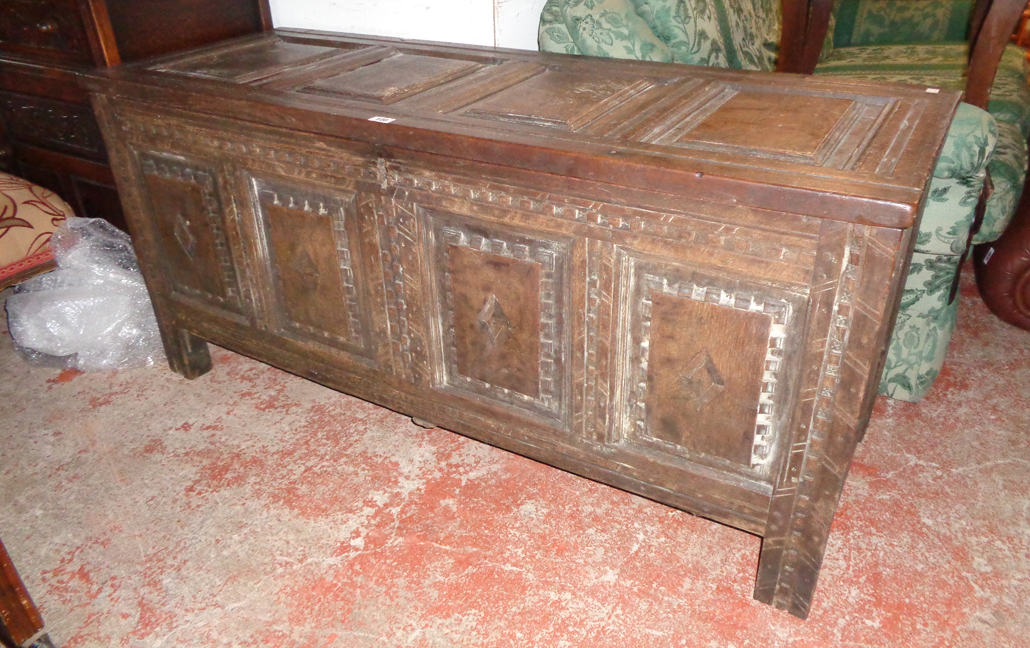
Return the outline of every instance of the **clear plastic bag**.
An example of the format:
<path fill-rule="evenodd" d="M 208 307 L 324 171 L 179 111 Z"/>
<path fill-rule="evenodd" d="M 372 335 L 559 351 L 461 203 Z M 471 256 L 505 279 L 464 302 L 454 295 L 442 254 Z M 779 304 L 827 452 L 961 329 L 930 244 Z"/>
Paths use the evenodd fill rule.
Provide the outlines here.
<path fill-rule="evenodd" d="M 165 358 L 154 312 L 128 235 L 101 219 L 72 218 L 59 225 L 50 242 L 59 268 L 21 283 L 7 301 L 8 326 L 17 348 L 31 364 L 66 367 L 86 371 L 120 369 L 154 365 Z"/>

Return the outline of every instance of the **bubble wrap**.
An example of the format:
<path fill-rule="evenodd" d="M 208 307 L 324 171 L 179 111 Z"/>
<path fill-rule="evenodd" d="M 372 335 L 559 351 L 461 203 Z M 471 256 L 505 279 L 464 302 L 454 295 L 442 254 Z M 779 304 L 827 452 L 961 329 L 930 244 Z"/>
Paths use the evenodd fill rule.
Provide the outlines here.
<path fill-rule="evenodd" d="M 13 339 L 26 358 L 36 364 L 58 365 L 85 371 L 120 369 L 154 365 L 165 358 L 153 309 L 128 235 L 101 219 L 71 218 L 57 228 L 51 241 L 58 269 L 23 282 L 7 300 L 8 325 Z"/>

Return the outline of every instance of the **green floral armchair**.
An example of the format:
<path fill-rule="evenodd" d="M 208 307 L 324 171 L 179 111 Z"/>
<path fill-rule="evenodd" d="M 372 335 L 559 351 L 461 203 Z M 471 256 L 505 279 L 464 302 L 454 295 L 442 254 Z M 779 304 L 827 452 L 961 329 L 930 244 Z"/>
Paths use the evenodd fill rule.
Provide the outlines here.
<path fill-rule="evenodd" d="M 543 51 L 759 70 L 796 69 L 795 53 L 806 49 L 815 73 L 873 80 L 908 82 L 934 87 L 963 88 L 967 46 L 961 40 L 969 22 L 970 0 L 840 0 L 832 12 L 824 12 L 822 26 L 798 25 L 796 12 L 789 25 L 781 18 L 797 4 L 767 0 L 549 0 L 542 11 L 538 44 Z M 1026 134 L 1030 133 L 1030 96 L 1027 92 L 1025 61 L 1018 50 L 1004 54 L 988 111 L 961 103 L 934 173 L 879 392 L 896 399 L 918 402 L 928 392 L 943 364 L 957 314 L 957 276 L 970 244 L 996 239 L 1009 220 L 1022 188 L 1027 162 Z M 955 37 L 960 41 L 945 47 L 954 58 L 943 63 L 929 45 L 886 43 L 885 38 L 939 40 Z M 989 168 L 995 188 L 984 210 L 977 207 Z M 780 35 L 797 32 L 803 40 L 790 55 L 792 67 L 783 64 L 792 41 Z M 936 10 L 912 19 L 917 6 Z M 803 7 L 802 21 L 816 13 Z M 892 20 L 904 21 L 903 27 L 892 27 Z M 807 0 L 815 4 L 831 0 Z"/>
<path fill-rule="evenodd" d="M 958 214 L 962 205 L 976 205 L 972 185 L 952 186 L 936 174 L 917 240 L 913 261 L 881 384 L 881 392 L 906 400 L 920 400 L 938 375 L 954 326 L 957 303 L 951 278 L 956 276 L 970 246 L 997 240 L 1012 219 L 1020 199 L 1028 165 L 1027 139 L 1030 134 L 1030 92 L 1025 52 L 1012 44 L 1002 50 L 986 108 L 995 123 L 997 145 L 986 166 L 993 188 L 979 223 Z M 967 88 L 970 52 L 966 37 L 974 8 L 970 0 L 836 0 L 832 48 L 814 68 L 815 74 L 866 80 L 905 83 L 962 90 Z M 1011 33 L 1014 24 L 1007 27 L 1005 34 Z M 958 205 L 951 198 L 961 196 Z"/>

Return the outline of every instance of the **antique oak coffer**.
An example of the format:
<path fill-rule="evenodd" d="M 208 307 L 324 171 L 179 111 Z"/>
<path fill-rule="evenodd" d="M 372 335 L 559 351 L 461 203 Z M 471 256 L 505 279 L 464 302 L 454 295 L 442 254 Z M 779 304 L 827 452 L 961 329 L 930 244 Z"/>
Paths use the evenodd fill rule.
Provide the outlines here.
<path fill-rule="evenodd" d="M 956 93 L 778 75 L 280 30 L 98 73 L 88 81 L 172 368 L 191 379 L 209 370 L 208 340 L 340 390 L 497 446 L 762 536 L 755 597 L 804 618 L 808 612 L 833 516 L 854 450 L 867 424 L 926 186 L 958 99 Z"/>

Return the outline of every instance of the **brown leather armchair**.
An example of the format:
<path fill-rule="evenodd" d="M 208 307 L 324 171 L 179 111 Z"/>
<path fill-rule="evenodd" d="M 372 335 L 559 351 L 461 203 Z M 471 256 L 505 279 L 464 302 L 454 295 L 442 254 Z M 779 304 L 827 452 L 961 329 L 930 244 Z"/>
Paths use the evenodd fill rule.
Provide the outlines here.
<path fill-rule="evenodd" d="M 974 250 L 974 260 L 978 288 L 982 298 L 994 314 L 1004 321 L 1026 330 L 1030 330 L 1030 219 L 1027 215 L 1030 210 L 1029 201 L 1025 195 L 1014 219 L 1000 238 L 993 242 L 977 246 Z"/>

